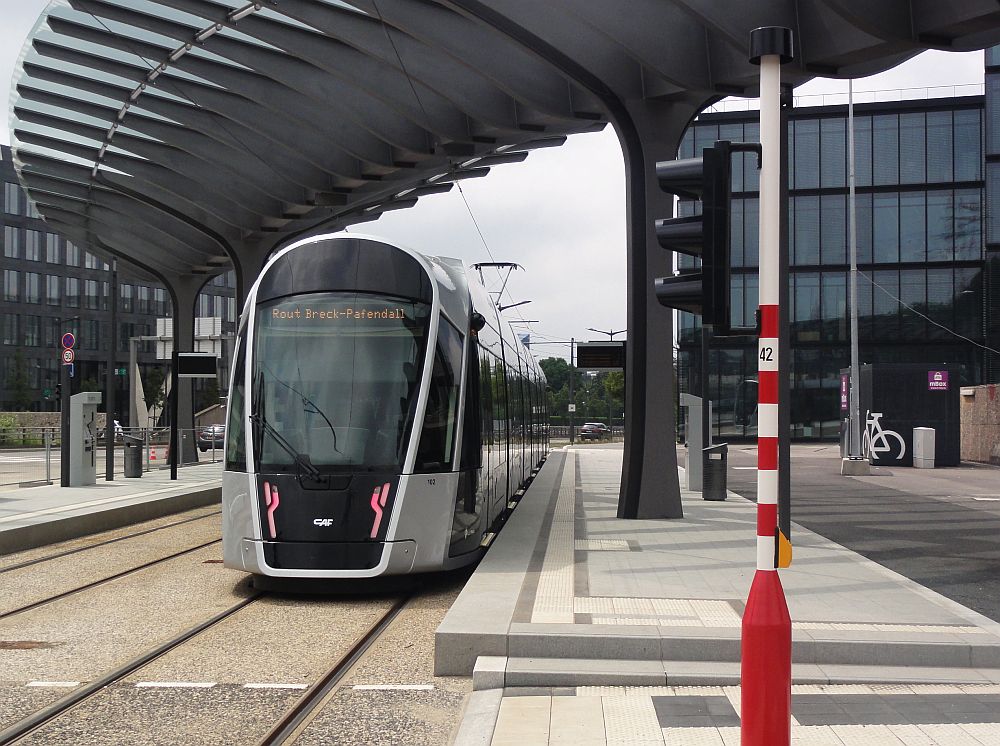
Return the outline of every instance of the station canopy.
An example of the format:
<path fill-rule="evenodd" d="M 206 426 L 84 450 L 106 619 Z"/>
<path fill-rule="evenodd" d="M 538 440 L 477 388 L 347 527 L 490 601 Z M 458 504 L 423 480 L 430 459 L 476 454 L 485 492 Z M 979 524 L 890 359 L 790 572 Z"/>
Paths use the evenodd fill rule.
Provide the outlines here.
<path fill-rule="evenodd" d="M 448 191 L 456 181 L 482 176 L 494 165 L 522 161 L 533 149 L 560 145 L 569 134 L 598 130 L 614 119 L 615 104 L 698 107 L 726 95 L 755 95 L 758 70 L 747 62 L 749 30 L 762 24 L 793 27 L 798 56 L 782 73 L 794 85 L 815 76 L 855 77 L 886 69 L 923 49 L 979 49 L 1000 40 L 1000 7 L 992 0 L 759 0 L 738 3 L 719 0 L 508 0 L 436 2 L 429 0 L 56 0 L 45 10 L 22 52 L 15 74 L 10 119 L 16 168 L 32 200 L 48 223 L 78 243 L 108 250 L 162 278 L 217 273 L 242 262 L 249 278 L 270 250 L 296 236 L 339 229 L 415 203 L 419 197 Z"/>

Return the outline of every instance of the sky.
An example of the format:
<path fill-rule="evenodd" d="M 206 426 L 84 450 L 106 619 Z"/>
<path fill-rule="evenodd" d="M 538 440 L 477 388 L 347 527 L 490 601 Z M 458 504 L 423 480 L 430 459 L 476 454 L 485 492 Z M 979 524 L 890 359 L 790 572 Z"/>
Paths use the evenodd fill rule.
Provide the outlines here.
<path fill-rule="evenodd" d="M 524 269 L 510 274 L 504 304 L 528 300 L 532 303 L 503 312 L 510 321 L 538 320 L 516 328 L 530 331 L 536 355 L 568 357 L 568 345 L 544 344 L 550 341 L 608 339 L 586 328 L 614 331 L 626 329 L 625 204 L 624 171 L 621 149 L 610 126 L 602 132 L 572 136 L 563 147 L 534 151 L 524 163 L 495 167 L 487 177 L 467 181 L 447 194 L 425 197 L 413 208 L 389 213 L 376 222 L 360 225 L 350 232 L 371 234 L 431 254 L 458 257 L 469 262 L 498 261 L 516 262 Z M 983 84 L 982 52 L 964 53 L 925 52 L 889 72 L 854 81 L 857 100 L 865 100 L 862 92 L 902 89 L 899 98 L 921 98 L 927 95 L 951 95 L 946 89 L 924 91 L 927 87 Z M 22 44 L 48 0 L 0 0 L 0 99 L 9 107 L 9 85 Z M 795 89 L 806 105 L 824 104 L 821 95 L 842 94 L 838 99 L 828 98 L 824 103 L 845 103 L 847 81 L 817 79 Z M 499 290 L 500 278 L 496 272 L 485 275 L 488 289 Z M 0 143 L 9 144 L 9 125 L 0 127 Z"/>

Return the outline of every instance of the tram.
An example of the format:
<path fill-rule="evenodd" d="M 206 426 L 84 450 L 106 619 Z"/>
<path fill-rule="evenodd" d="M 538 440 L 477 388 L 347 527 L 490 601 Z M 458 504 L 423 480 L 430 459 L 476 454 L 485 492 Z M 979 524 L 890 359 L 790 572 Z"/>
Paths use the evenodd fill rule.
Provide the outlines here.
<path fill-rule="evenodd" d="M 251 290 L 240 321 L 231 380 L 223 484 L 223 541 L 225 566 L 272 578 L 361 578 L 452 569 L 476 561 L 495 536 L 548 451 L 545 378 L 536 361 L 500 316 L 473 268 L 456 259 L 428 256 L 370 237 L 340 234 L 311 237 L 280 251 L 269 261 Z"/>

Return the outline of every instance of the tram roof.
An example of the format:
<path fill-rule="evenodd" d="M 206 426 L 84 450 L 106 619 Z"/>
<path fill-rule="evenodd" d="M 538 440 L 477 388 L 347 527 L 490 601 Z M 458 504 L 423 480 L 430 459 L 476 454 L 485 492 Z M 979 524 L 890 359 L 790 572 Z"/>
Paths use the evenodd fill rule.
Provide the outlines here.
<path fill-rule="evenodd" d="M 992 0 L 758 0 L 736 3 L 713 0 L 544 0 L 256 0 L 54 0 L 42 14 L 16 65 L 10 112 L 11 140 L 20 179 L 46 221 L 70 239 L 123 256 L 156 275 L 215 274 L 229 267 L 249 247 L 270 248 L 311 232 L 330 232 L 413 204 L 422 196 L 450 190 L 456 181 L 485 175 L 492 165 L 522 161 L 532 149 L 560 145 L 567 135 L 600 129 L 613 119 L 615 105 L 700 106 L 726 95 L 754 95 L 759 71 L 747 61 L 749 30 L 760 25 L 786 25 L 795 31 L 798 58 L 783 69 L 784 80 L 795 85 L 815 76 L 856 77 L 887 69 L 923 49 L 970 50 L 1000 42 L 1000 7 Z"/>

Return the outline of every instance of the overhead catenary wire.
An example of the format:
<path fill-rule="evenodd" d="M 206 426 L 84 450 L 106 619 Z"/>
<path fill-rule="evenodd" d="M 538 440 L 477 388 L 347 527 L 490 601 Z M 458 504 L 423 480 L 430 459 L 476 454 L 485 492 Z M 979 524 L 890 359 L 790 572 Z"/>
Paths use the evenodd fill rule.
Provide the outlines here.
<path fill-rule="evenodd" d="M 963 340 L 992 353 L 1000 355 L 1000 351 L 969 338 L 953 330 L 931 318 L 905 302 L 886 288 L 879 284 L 869 275 L 859 270 L 858 274 L 870 282 L 873 286 L 877 288 L 904 307 L 955 337 Z"/>
<path fill-rule="evenodd" d="M 429 123 L 430 118 L 424 106 L 398 49 L 389 31 L 389 26 L 385 21 L 376 0 L 372 0 L 373 7 L 399 66 L 406 79 L 418 106 Z M 496 260 L 460 183 L 455 181 L 458 191 L 483 245 L 492 262 L 496 263 Z M 522 322 L 524 318 L 520 310 L 516 310 L 518 316 Z M 506 281 L 504 280 L 500 298 L 506 289 Z M 496 268 L 498 276 L 503 281 L 500 269 Z M 513 297 L 506 291 L 509 298 L 513 304 Z M 498 298 L 498 308 L 500 303 Z"/>

